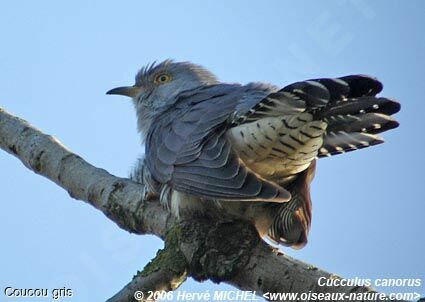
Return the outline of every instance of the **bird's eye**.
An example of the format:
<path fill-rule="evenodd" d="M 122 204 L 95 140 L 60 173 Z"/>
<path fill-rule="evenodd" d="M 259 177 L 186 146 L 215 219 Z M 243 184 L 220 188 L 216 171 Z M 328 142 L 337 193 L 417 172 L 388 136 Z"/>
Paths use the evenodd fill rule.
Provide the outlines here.
<path fill-rule="evenodd" d="M 164 73 L 160 73 L 162 74 L 159 74 L 155 77 L 154 82 L 157 84 L 163 84 L 168 82 L 172 79 L 170 75 Z"/>

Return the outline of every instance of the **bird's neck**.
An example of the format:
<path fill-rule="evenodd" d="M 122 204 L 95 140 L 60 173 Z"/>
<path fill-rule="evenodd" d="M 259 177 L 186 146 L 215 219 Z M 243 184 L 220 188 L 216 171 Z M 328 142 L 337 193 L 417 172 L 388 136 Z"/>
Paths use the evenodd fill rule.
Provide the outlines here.
<path fill-rule="evenodd" d="M 139 133 L 141 134 L 143 144 L 145 142 L 148 132 L 154 118 L 149 112 L 142 112 L 137 114 L 137 125 Z"/>
<path fill-rule="evenodd" d="M 141 105 L 136 107 L 137 123 L 137 127 L 139 132 L 140 132 L 142 139 L 144 143 L 146 139 L 150 128 L 155 121 L 159 118 L 168 107 L 160 108 L 162 109 L 156 108 L 155 109 Z"/>

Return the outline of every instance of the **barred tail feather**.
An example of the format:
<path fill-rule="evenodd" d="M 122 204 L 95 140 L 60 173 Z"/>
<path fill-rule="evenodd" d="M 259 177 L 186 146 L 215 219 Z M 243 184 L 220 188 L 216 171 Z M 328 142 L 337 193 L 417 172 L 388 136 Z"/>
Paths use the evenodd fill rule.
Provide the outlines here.
<path fill-rule="evenodd" d="M 391 99 L 381 97 L 369 96 L 361 96 L 353 98 L 344 99 L 319 110 L 314 113 L 316 119 L 321 119 L 327 123 L 327 131 L 324 137 L 322 147 L 319 149 L 318 158 L 347 152 L 383 143 L 383 139 L 376 134 L 398 127 L 399 123 L 390 116 L 400 110 L 399 103 Z M 357 85 L 354 95 L 368 91 L 381 91 L 375 82 L 373 82 L 375 86 L 369 89 L 363 88 Z"/>
<path fill-rule="evenodd" d="M 319 149 L 318 156 L 319 158 L 334 155 L 352 151 L 359 149 L 365 148 L 370 146 L 379 144 L 384 142 L 382 138 L 377 135 L 365 133 L 360 133 L 356 132 L 348 133 L 344 131 L 338 131 L 329 133 L 325 136 L 323 146 Z"/>
<path fill-rule="evenodd" d="M 380 133 L 394 128 L 398 127 L 399 123 L 390 116 L 380 113 L 367 113 L 362 115 L 352 115 L 338 116 L 333 118 L 332 120 L 328 119 L 328 123 L 327 132 L 333 132 L 344 131 L 348 133 L 355 132 L 362 132 L 374 134 Z"/>
<path fill-rule="evenodd" d="M 328 126 L 323 145 L 319 150 L 318 157 L 323 157 L 352 151 L 370 146 L 379 144 L 385 141 L 379 136 L 376 134 L 398 127 L 399 123 L 390 116 L 379 113 L 367 113 L 359 116 L 348 115 L 333 119 L 328 120 Z"/>

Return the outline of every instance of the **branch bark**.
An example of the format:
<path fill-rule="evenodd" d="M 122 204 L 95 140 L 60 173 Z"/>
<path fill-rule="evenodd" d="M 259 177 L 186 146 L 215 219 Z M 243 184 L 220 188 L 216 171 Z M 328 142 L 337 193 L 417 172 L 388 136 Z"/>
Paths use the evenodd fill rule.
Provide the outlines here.
<path fill-rule="evenodd" d="M 103 169 L 95 167 L 68 149 L 54 137 L 44 134 L 23 120 L 14 116 L 0 108 L 0 148 L 18 158 L 27 168 L 49 179 L 66 190 L 72 198 L 87 202 L 102 212 L 120 227 L 130 232 L 140 234 L 153 234 L 165 239 L 165 249 L 159 252 L 156 258 L 125 287 L 108 301 L 134 301 L 133 295 L 137 289 L 144 292 L 160 290 L 173 290 L 183 282 L 188 275 L 199 281 L 209 279 L 215 282 L 225 282 L 243 290 L 255 291 L 256 294 L 293 292 L 301 294 L 311 291 L 317 293 L 372 293 L 372 288 L 358 286 L 328 287 L 318 285 L 319 278 L 339 278 L 334 275 L 280 253 L 261 240 L 253 227 L 244 221 L 221 222 L 201 221 L 197 220 L 178 222 L 161 206 L 157 200 L 149 201 L 143 199 L 143 185 L 124 178 L 113 176 Z"/>

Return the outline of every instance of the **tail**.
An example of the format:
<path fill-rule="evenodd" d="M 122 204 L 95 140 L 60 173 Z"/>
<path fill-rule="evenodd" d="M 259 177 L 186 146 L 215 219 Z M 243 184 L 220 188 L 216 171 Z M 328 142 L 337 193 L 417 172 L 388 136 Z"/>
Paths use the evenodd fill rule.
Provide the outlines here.
<path fill-rule="evenodd" d="M 400 104 L 392 99 L 376 96 L 382 89 L 382 84 L 374 78 L 361 75 L 356 75 L 332 79 L 319 79 L 295 83 L 282 89 L 292 93 L 297 97 L 305 101 L 307 106 L 307 111 L 313 115 L 313 120 L 324 121 L 327 125 L 326 131 L 323 138 L 323 143 L 316 157 L 324 157 L 351 151 L 382 143 L 383 139 L 377 134 L 398 127 L 399 123 L 390 116 L 400 110 Z M 309 168 L 298 174 L 295 180 L 289 184 L 288 189 L 292 196 L 290 202 L 284 204 L 276 205 L 274 209 L 276 213 L 268 233 L 269 238 L 281 244 L 301 249 L 307 242 L 311 221 L 311 213 L 310 184 L 314 176 L 315 166 L 314 160 Z"/>
<path fill-rule="evenodd" d="M 314 111 L 314 119 L 320 119 L 326 122 L 328 125 L 323 144 L 319 150 L 318 157 L 323 157 L 347 152 L 382 143 L 383 139 L 377 134 L 398 127 L 399 123 L 390 116 L 396 113 L 400 110 L 400 104 L 392 99 L 376 96 L 382 89 L 382 84 L 377 80 L 368 76 L 358 75 L 354 75 L 333 79 L 324 79 L 314 80 L 325 86 L 329 92 L 330 96 L 330 100 L 326 105 L 319 108 Z"/>

